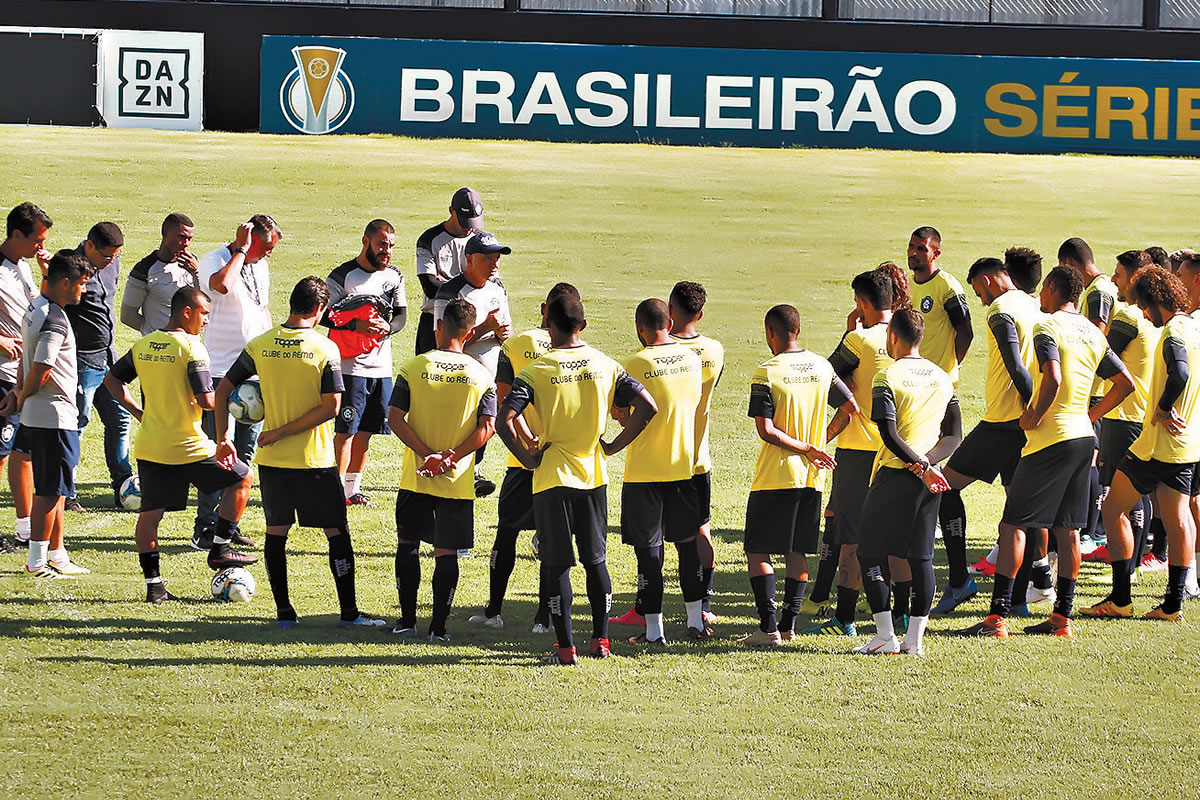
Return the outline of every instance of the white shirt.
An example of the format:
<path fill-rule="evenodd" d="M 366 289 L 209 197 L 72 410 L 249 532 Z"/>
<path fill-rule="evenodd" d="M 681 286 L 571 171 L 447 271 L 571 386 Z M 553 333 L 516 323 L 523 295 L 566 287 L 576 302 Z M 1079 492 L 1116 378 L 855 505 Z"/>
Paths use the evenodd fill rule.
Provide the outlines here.
<path fill-rule="evenodd" d="M 22 323 L 23 357 L 26 376 L 30 373 L 35 363 L 49 366 L 49 378 L 39 391 L 25 399 L 20 416 L 22 425 L 39 428 L 67 430 L 78 430 L 76 398 L 78 380 L 75 337 L 64 309 L 40 294 L 24 312 Z"/>
<path fill-rule="evenodd" d="M 210 279 L 228 264 L 233 255 L 228 246 L 222 246 L 204 256 L 199 265 L 198 274 L 201 288 L 211 299 L 210 319 L 203 338 L 204 344 L 209 353 L 211 373 L 214 379 L 223 377 L 239 356 L 250 340 L 270 329 L 272 324 L 269 308 L 269 264 L 266 258 L 242 264 L 240 274 L 225 295 L 210 288 Z"/>
<path fill-rule="evenodd" d="M 416 249 L 416 271 L 418 276 L 429 275 L 439 286 L 462 273 L 466 264 L 465 244 L 476 232 L 470 231 L 466 236 L 456 237 L 446 230 L 444 223 L 440 223 L 425 231 L 417 240 Z M 422 313 L 433 313 L 435 299 L 424 295 L 421 309 Z"/>
<path fill-rule="evenodd" d="M 22 320 L 33 299 L 38 296 L 38 286 L 34 282 L 28 265 L 22 258 L 15 263 L 0 256 L 0 336 L 22 339 Z M 0 355 L 0 379 L 11 384 L 15 382 L 19 364 L 18 359 L 5 360 Z"/>
<path fill-rule="evenodd" d="M 457 298 L 465 299 L 475 307 L 476 316 L 472 327 L 480 325 L 493 311 L 499 310 L 498 319 L 503 323 L 511 324 L 511 317 L 506 290 L 498 278 L 493 278 L 480 287 L 476 287 L 469 283 L 464 275 L 460 275 L 443 284 L 435 299 L 434 313 L 435 327 L 441 320 L 448 303 Z M 473 357 L 488 368 L 493 377 L 496 375 L 502 342 L 493 331 L 468 341 L 464 347 L 464 352 Z"/>

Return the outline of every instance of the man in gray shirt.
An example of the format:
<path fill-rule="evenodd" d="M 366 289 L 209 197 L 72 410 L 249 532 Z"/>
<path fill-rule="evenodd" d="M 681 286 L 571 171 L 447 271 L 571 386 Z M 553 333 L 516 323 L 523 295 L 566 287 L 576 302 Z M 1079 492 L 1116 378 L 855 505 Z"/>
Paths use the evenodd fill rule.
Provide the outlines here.
<path fill-rule="evenodd" d="M 170 318 L 170 304 L 175 292 L 185 286 L 200 288 L 198 276 L 199 260 L 188 249 L 194 234 L 194 225 L 190 218 L 180 213 L 170 213 L 162 224 L 162 238 L 159 248 L 138 262 L 131 271 L 127 280 L 120 313 L 121 322 L 145 335 L 165 326 Z"/>

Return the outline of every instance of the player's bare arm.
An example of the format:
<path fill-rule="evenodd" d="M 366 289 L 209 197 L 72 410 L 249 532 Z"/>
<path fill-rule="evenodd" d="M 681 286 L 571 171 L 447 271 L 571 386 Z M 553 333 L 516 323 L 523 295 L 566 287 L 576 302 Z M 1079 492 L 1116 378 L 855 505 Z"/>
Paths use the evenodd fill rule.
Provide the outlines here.
<path fill-rule="evenodd" d="M 298 418 L 275 429 L 263 431 L 259 436 L 258 442 L 260 447 L 272 444 L 284 438 L 304 433 L 335 418 L 340 407 L 341 393 L 321 394 L 321 402 Z"/>
<path fill-rule="evenodd" d="M 618 453 L 637 437 L 658 411 L 656 403 L 647 391 L 643 388 L 634 395 L 630 408 L 630 417 L 620 433 L 610 443 L 600 439 L 600 445 L 605 455 L 610 456 Z"/>
<path fill-rule="evenodd" d="M 238 227 L 233 243 L 231 244 L 232 256 L 225 266 L 210 277 L 208 284 L 208 288 L 223 295 L 228 293 L 235 285 L 240 276 L 250 244 L 253 227 L 253 223 L 245 222 Z"/>
<path fill-rule="evenodd" d="M 529 446 L 519 438 L 515 425 L 515 420 L 519 415 L 516 410 L 506 405 L 501 405 L 496 432 L 514 456 L 526 469 L 533 470 L 540 464 L 541 458 L 545 445 L 538 449 Z"/>
<path fill-rule="evenodd" d="M 143 410 L 133 397 L 129 390 L 128 385 L 119 380 L 109 371 L 103 379 L 103 384 L 113 398 L 131 413 L 140 423 L 143 415 Z"/>
<path fill-rule="evenodd" d="M 799 455 L 816 466 L 823 468 L 832 468 L 836 466 L 836 462 L 830 454 L 808 443 L 791 436 L 784 431 L 775 426 L 773 419 L 766 417 L 755 417 L 756 429 L 760 439 L 770 445 L 776 446 L 788 452 Z"/>

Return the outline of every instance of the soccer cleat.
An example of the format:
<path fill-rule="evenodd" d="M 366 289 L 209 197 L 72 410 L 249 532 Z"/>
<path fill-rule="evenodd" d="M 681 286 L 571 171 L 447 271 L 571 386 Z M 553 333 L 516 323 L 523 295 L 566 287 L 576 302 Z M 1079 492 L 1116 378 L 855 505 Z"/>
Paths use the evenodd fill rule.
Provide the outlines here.
<path fill-rule="evenodd" d="M 77 498 L 69 497 L 64 500 L 64 510 L 75 513 L 84 513 L 86 510 L 78 500 Z"/>
<path fill-rule="evenodd" d="M 854 655 L 891 655 L 900 653 L 900 643 L 894 635 L 889 637 L 882 637 L 877 634 L 866 644 L 855 648 L 850 651 Z"/>
<path fill-rule="evenodd" d="M 831 617 L 830 619 L 820 625 L 802 629 L 799 633 L 802 635 L 837 635 L 849 637 L 856 637 L 856 627 L 854 621 L 844 624 L 835 617 Z"/>
<path fill-rule="evenodd" d="M 816 602 L 807 597 L 802 602 L 801 613 L 816 617 L 824 618 L 830 615 L 834 612 L 836 605 L 836 601 L 832 598 L 828 598 L 824 601 L 820 602 Z"/>
<path fill-rule="evenodd" d="M 1011 617 L 1015 617 L 1026 618 L 1032 616 L 1026 604 L 1022 604 L 1020 605 L 1015 605 L 1010 608 L 1009 615 Z"/>
<path fill-rule="evenodd" d="M 923 645 L 917 645 L 909 643 L 906 639 L 900 642 L 899 654 L 919 657 L 924 655 L 924 650 Z"/>
<path fill-rule="evenodd" d="M 44 564 L 32 570 L 27 566 L 25 568 L 26 574 L 32 577 L 42 579 L 57 579 L 67 577 L 62 574 L 52 569 L 48 565 Z"/>
<path fill-rule="evenodd" d="M 994 577 L 996 567 L 994 563 L 990 562 L 985 558 L 983 558 L 968 568 L 969 575 L 974 575 L 986 577 Z"/>
<path fill-rule="evenodd" d="M 1183 595 L 1184 600 L 1195 600 L 1200 599 L 1200 585 L 1190 584 L 1185 584 Z"/>
<path fill-rule="evenodd" d="M 1109 555 L 1107 545 L 1099 545 L 1086 554 L 1081 554 L 1082 561 L 1093 562 L 1109 563 Z"/>
<path fill-rule="evenodd" d="M 48 561 L 48 566 L 52 569 L 61 574 L 67 576 L 77 576 L 90 574 L 90 569 L 77 565 L 69 559 L 60 562 Z"/>
<path fill-rule="evenodd" d="M 258 562 L 258 557 L 241 553 L 232 549 L 227 545 L 214 545 L 210 551 L 207 560 L 208 566 L 214 570 L 221 570 L 232 567 L 245 567 Z"/>
<path fill-rule="evenodd" d="M 796 632 L 793 630 L 784 630 L 782 629 L 779 631 L 782 642 L 791 642 L 795 640 L 797 636 Z"/>
<path fill-rule="evenodd" d="M 1048 619 L 1040 623 L 1024 627 L 1025 634 L 1046 634 L 1060 637 L 1069 638 L 1073 636 L 1071 629 L 1069 618 L 1054 611 Z"/>
<path fill-rule="evenodd" d="M 978 593 L 978 587 L 973 578 L 969 577 L 963 586 L 957 588 L 947 585 L 940 600 L 930 613 L 934 616 L 948 614 L 975 597 Z"/>
<path fill-rule="evenodd" d="M 431 632 L 428 637 L 428 642 L 432 644 L 450 644 L 452 639 L 451 635 L 447 633 L 443 633 L 439 634 Z"/>
<path fill-rule="evenodd" d="M 1142 618 L 1175 622 L 1181 622 L 1183 619 L 1182 609 L 1172 613 L 1165 612 L 1161 603 L 1144 614 Z"/>
<path fill-rule="evenodd" d="M 713 637 L 713 630 L 705 624 L 702 630 L 688 626 L 688 635 L 691 640 L 698 641 L 709 639 Z"/>
<path fill-rule="evenodd" d="M 345 499 L 346 506 L 355 506 L 374 507 L 374 504 L 368 495 L 358 492 Z"/>
<path fill-rule="evenodd" d="M 11 538 L 3 534 L 0 534 L 0 553 L 5 554 L 14 554 L 20 552 L 20 549 L 15 541 Z"/>
<path fill-rule="evenodd" d="M 496 484 L 485 476 L 480 470 L 476 469 L 474 476 L 475 497 L 484 497 L 493 493 L 496 489 Z"/>
<path fill-rule="evenodd" d="M 1088 560 L 1088 556 L 1092 554 L 1097 549 L 1106 545 L 1106 537 L 1094 537 L 1087 535 L 1080 535 L 1080 552 L 1081 556 L 1084 560 Z"/>
<path fill-rule="evenodd" d="M 1168 563 L 1161 560 L 1152 553 L 1147 553 L 1142 559 L 1140 565 L 1141 570 L 1149 572 L 1159 572 L 1168 570 Z"/>
<path fill-rule="evenodd" d="M 629 638 L 628 642 L 632 644 L 646 645 L 650 648 L 657 649 L 668 647 L 668 643 L 664 636 L 652 640 L 647 638 L 646 634 L 644 633 Z"/>
<path fill-rule="evenodd" d="M 468 618 L 468 623 L 476 624 L 491 628 L 499 629 L 504 627 L 504 622 L 502 618 L 499 614 L 489 617 L 485 614 L 477 614 Z"/>
<path fill-rule="evenodd" d="M 256 543 L 245 535 L 239 530 L 235 530 L 230 536 L 230 544 L 252 549 L 256 547 Z"/>
<path fill-rule="evenodd" d="M 1133 604 L 1119 605 L 1114 602 L 1110 596 L 1093 606 L 1081 607 L 1078 612 L 1083 616 L 1091 618 L 1133 618 Z"/>
<path fill-rule="evenodd" d="M 782 641 L 779 631 L 767 632 L 757 631 L 753 633 L 737 640 L 740 645 L 753 648 L 761 648 L 776 647 L 780 645 Z"/>
<path fill-rule="evenodd" d="M 538 534 L 535 530 L 531 537 L 530 546 L 531 553 L 534 559 L 539 559 L 540 555 L 540 547 Z"/>
<path fill-rule="evenodd" d="M 702 620 L 706 625 L 710 625 L 717 620 L 717 615 L 711 611 L 702 611 Z"/>
<path fill-rule="evenodd" d="M 554 653 L 540 658 L 540 663 L 551 666 L 572 666 L 577 665 L 579 661 L 576 648 L 574 646 L 568 647 L 558 647 L 556 644 Z"/>
<path fill-rule="evenodd" d="M 609 618 L 609 622 L 613 624 L 623 624 L 640 626 L 644 627 L 646 623 L 644 615 L 638 613 L 632 608 L 620 616 Z"/>
<path fill-rule="evenodd" d="M 1008 631 L 1007 622 L 1004 617 L 993 614 L 986 617 L 983 621 L 956 632 L 959 636 L 1001 638 L 1008 638 Z"/>
<path fill-rule="evenodd" d="M 295 619 L 278 619 L 276 625 L 282 629 L 292 629 L 298 626 L 299 622 Z"/>
<path fill-rule="evenodd" d="M 530 631 L 535 634 L 547 634 L 552 632 L 552 628 L 548 625 L 540 622 L 535 622 Z"/>
<path fill-rule="evenodd" d="M 147 596 L 145 602 L 159 605 L 167 601 L 178 600 L 179 598 L 168 591 L 164 583 L 158 582 L 159 583 L 147 584 Z"/>
<path fill-rule="evenodd" d="M 347 628 L 352 627 L 382 627 L 386 625 L 386 621 L 384 619 L 372 617 L 368 615 L 360 613 L 355 619 L 351 620 L 340 619 L 338 623 L 339 627 Z"/>
<path fill-rule="evenodd" d="M 208 551 L 212 549 L 213 545 L 213 534 L 212 530 L 202 529 L 194 532 L 190 545 L 192 549 L 200 551 Z"/>
<path fill-rule="evenodd" d="M 1040 589 L 1031 584 L 1028 584 L 1025 596 L 1026 606 L 1031 606 L 1040 603 L 1048 603 L 1053 604 L 1056 599 L 1056 590 L 1052 587 L 1045 589 Z"/>
<path fill-rule="evenodd" d="M 610 642 L 609 638 L 593 638 L 589 640 L 589 646 L 590 656 L 594 658 L 603 659 L 611 657 Z"/>
<path fill-rule="evenodd" d="M 409 638 L 414 639 L 418 637 L 418 629 L 414 626 L 407 626 L 398 621 L 391 630 L 391 633 L 402 638 Z"/>

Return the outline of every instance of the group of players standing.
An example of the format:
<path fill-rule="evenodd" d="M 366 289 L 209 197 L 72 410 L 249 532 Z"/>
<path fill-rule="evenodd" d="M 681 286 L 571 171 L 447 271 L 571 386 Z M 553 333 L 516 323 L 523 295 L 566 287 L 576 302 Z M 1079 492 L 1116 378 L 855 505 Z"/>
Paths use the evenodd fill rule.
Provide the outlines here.
<path fill-rule="evenodd" d="M 403 364 L 393 384 L 389 338 L 407 323 L 403 275 L 390 264 L 395 229 L 383 219 L 366 225 L 359 255 L 336 269 L 296 283 L 283 325 L 270 326 L 267 261 L 283 233 L 271 217 L 257 215 L 239 227 L 233 241 L 198 261 L 188 250 L 192 220 L 174 213 L 163 222 L 163 243 L 130 273 L 120 318 L 145 336 L 122 358 L 114 357 L 114 264 L 124 240 L 114 223 L 99 223 L 78 248 L 50 255 L 42 246 L 52 222 L 37 206 L 23 204 L 8 215 L 0 304 L 20 310 L 19 338 L 0 339 L 15 372 L 0 411 L 9 418 L 1 442 L 27 455 L 10 471 L 20 539 L 29 539 L 28 572 L 45 578 L 83 572 L 61 546 L 65 500 L 73 495 L 79 429 L 86 423 L 84 352 L 113 405 L 141 420 L 136 449 L 142 506 L 135 535 L 150 602 L 172 600 L 160 575 L 157 530 L 164 511 L 185 508 L 190 485 L 200 492 L 194 545 L 214 569 L 255 563 L 239 526 L 257 463 L 267 532 L 264 559 L 280 622 L 286 628 L 298 622 L 287 588 L 286 535 L 294 523 L 324 529 L 344 626 L 385 626 L 357 608 L 346 505 L 370 503 L 358 488 L 371 435 L 393 432 L 406 444 L 396 503 L 397 547 L 394 561 L 401 616 L 392 631 L 415 638 L 421 541 L 435 548 L 429 641 L 442 642 L 458 581 L 460 552 L 474 545 L 474 498 L 494 491 L 477 458 L 496 431 L 512 453 L 500 492 L 488 607 L 469 621 L 497 628 L 521 530 L 536 530 L 541 564 L 536 632 L 554 632 L 553 664 L 574 664 L 571 570 L 578 552 L 594 623 L 587 654 L 610 655 L 611 580 L 606 566 L 607 457 L 628 447 L 621 516 L 622 540 L 634 547 L 638 566 L 636 607 L 611 621 L 645 625 L 630 642 L 663 647 L 664 542 L 675 544 L 689 637 L 711 638 L 713 561 L 708 413 L 725 352 L 719 343 L 698 333 L 704 287 L 677 283 L 668 298 L 640 302 L 634 318 L 642 349 L 623 366 L 587 345 L 579 337 L 587 324 L 579 291 L 564 282 L 547 294 L 540 327 L 516 334 L 497 265 L 511 251 L 482 229 L 482 203 L 473 189 L 456 191 L 446 221 L 424 232 L 417 243 L 418 277 L 425 297 L 417 330 L 417 357 Z M 1193 558 L 1200 435 L 1187 425 L 1200 392 L 1190 359 L 1200 357 L 1200 325 L 1189 314 L 1200 304 L 1200 258 L 1184 255 L 1174 272 L 1137 250 L 1119 256 L 1115 286 L 1096 267 L 1090 249 L 1080 239 L 1066 241 L 1037 301 L 1041 257 L 1022 247 L 972 265 L 967 281 L 988 310 L 988 375 L 984 418 L 964 441 L 954 389 L 973 335 L 962 285 L 937 266 L 941 235 L 931 227 L 914 231 L 907 249 L 912 281 L 894 263 L 855 276 L 848 332 L 828 361 L 799 344 L 799 312 L 782 304 L 765 315 L 766 342 L 773 356 L 754 373 L 749 412 L 763 441 L 745 516 L 745 552 L 761 629 L 740 641 L 747 646 L 774 646 L 794 637 L 799 613 L 834 611 L 831 621 L 802 632 L 854 635 L 854 607 L 862 586 L 876 622 L 876 637 L 855 652 L 920 654 L 929 613 L 948 613 L 978 591 L 966 572 L 965 515 L 960 494 L 972 482 L 1001 476 L 1009 492 L 999 535 L 992 614 L 965 632 L 1006 637 L 1014 586 L 1041 599 L 1056 597 L 1053 615 L 1029 631 L 1069 636 L 1080 531 L 1103 486 L 1112 486 L 1102 509 L 1115 577 L 1112 597 L 1082 612 L 1091 616 L 1132 616 L 1128 577 L 1140 557 L 1147 525 L 1135 533 L 1128 514 L 1137 505 L 1163 520 L 1170 547 L 1169 592 L 1148 617 L 1180 619 L 1188 565 Z M 266 420 L 257 427 L 231 423 L 224 410 L 234 388 L 259 376 Z M 81 328 L 69 314 L 86 293 L 102 311 L 107 301 L 107 342 L 75 355 Z M 116 493 L 129 475 L 118 414 L 104 414 L 107 457 Z M 932 556 L 940 516 L 951 580 L 936 609 Z M 823 549 L 818 547 L 825 470 L 834 470 Z M 772 554 L 787 561 L 782 610 L 778 613 Z M 807 598 L 808 554 L 822 553 L 812 593 Z M 1048 544 L 1059 554 L 1057 590 L 1049 585 Z M 37 292 L 24 258 L 36 259 L 44 277 Z M 32 529 L 21 536 L 22 503 L 32 504 Z M 612 442 L 602 439 L 609 414 L 622 425 Z M 1099 472 L 1093 424 L 1101 418 Z"/>

